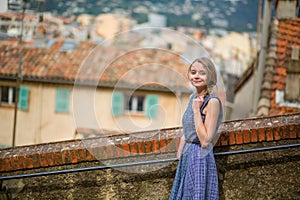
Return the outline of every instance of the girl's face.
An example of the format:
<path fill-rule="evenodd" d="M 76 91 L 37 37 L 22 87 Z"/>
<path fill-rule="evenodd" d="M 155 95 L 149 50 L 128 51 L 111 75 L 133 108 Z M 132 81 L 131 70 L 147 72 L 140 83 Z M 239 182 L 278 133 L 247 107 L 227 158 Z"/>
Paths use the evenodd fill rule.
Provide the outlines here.
<path fill-rule="evenodd" d="M 189 71 L 189 80 L 190 80 L 192 85 L 195 87 L 199 88 L 200 87 L 207 87 L 207 71 L 203 64 L 199 62 L 195 62 L 191 67 Z"/>

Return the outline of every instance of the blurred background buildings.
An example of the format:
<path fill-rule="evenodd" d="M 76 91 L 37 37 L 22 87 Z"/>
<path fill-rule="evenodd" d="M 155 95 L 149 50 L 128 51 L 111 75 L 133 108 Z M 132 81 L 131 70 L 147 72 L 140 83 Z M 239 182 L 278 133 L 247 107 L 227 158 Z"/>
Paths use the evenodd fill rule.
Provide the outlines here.
<path fill-rule="evenodd" d="M 2 145 L 11 146 L 13 139 L 16 145 L 32 144 L 94 136 L 100 134 L 109 134 L 181 126 L 181 117 L 192 91 L 185 78 L 188 64 L 200 55 L 209 54 L 214 60 L 224 83 L 226 120 L 299 112 L 300 106 L 299 50 L 300 42 L 299 0 L 255 1 L 246 0 L 210 1 L 144 1 L 73 1 L 1 1 L 3 9 L 0 14 L 0 98 L 0 140 Z M 82 104 L 82 109 L 74 114 L 74 86 L 78 80 L 82 80 L 77 95 L 84 97 L 95 93 L 95 101 L 87 102 L 94 105 L 95 117 L 89 118 L 83 110 L 90 109 Z M 116 58 L 109 65 L 104 66 L 106 58 Z M 122 87 L 116 87 L 119 80 L 126 76 Z M 93 59 L 86 60 L 92 53 L 97 54 Z M 165 67 L 174 69 L 174 74 L 167 71 Z M 74 115 L 82 123 L 74 122 Z M 86 65 L 90 65 L 86 71 L 82 70 Z M 12 5 L 21 5 L 14 9 Z"/>

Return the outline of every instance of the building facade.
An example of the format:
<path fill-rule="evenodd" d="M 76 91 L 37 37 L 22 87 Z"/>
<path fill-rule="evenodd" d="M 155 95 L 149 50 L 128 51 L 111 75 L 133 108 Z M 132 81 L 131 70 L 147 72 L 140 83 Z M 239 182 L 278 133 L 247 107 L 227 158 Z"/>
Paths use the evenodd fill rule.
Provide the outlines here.
<path fill-rule="evenodd" d="M 16 91 L 16 79 L 18 72 L 18 55 L 21 51 L 23 56 L 22 73 L 18 96 L 18 107 L 16 125 L 16 145 L 33 144 L 87 137 L 86 132 L 77 130 L 98 130 L 98 134 L 103 134 L 108 132 L 128 132 L 180 126 L 183 113 L 191 92 L 185 79 L 187 66 L 177 55 L 149 49 L 128 53 L 124 56 L 118 57 L 119 50 L 99 46 L 95 51 L 95 45 L 89 42 L 80 42 L 73 48 L 64 48 L 65 41 L 56 41 L 48 48 L 19 47 L 15 45 L 1 45 L 1 53 L 0 84 L 1 96 L 0 113 L 1 119 L 0 132 L 1 144 L 6 145 L 11 145 L 14 126 L 14 111 Z M 102 71 L 102 66 L 106 53 L 118 58 Z M 89 55 L 93 49 L 95 57 Z M 152 63 L 155 56 L 156 65 Z"/>

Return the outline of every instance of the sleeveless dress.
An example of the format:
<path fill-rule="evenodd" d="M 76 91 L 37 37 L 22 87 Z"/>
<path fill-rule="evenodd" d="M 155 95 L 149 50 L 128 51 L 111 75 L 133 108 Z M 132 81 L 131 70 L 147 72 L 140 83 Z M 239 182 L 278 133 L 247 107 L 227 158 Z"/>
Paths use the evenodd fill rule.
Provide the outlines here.
<path fill-rule="evenodd" d="M 182 121 L 183 130 L 186 142 L 183 148 L 182 153 L 179 160 L 169 200 L 214 200 L 218 199 L 218 179 L 216 166 L 213 151 L 213 143 L 217 138 L 215 133 L 215 137 L 207 148 L 203 149 L 197 136 L 194 123 L 194 115 L 192 109 L 192 104 L 193 100 L 197 96 L 194 94 L 192 94 L 187 108 L 183 116 Z M 218 98 L 220 105 L 220 113 L 218 119 L 217 126 L 217 130 L 222 120 L 223 115 L 222 106 L 220 99 L 214 94 L 209 94 L 211 95 L 206 96 L 200 110 L 203 122 L 205 121 L 205 114 L 203 114 L 203 111 L 206 106 L 211 98 Z"/>

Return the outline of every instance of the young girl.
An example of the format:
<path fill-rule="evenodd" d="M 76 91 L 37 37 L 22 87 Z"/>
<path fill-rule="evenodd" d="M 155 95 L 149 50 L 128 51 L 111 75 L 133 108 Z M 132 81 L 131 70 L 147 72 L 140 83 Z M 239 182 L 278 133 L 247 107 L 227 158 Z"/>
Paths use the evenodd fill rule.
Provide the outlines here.
<path fill-rule="evenodd" d="M 213 151 L 212 151 L 214 144 L 217 140 L 217 131 L 223 116 L 222 104 L 218 96 L 213 91 L 217 83 L 217 76 L 215 67 L 213 63 L 209 58 L 203 57 L 204 58 L 197 59 L 191 64 L 188 70 L 188 78 L 197 91 L 191 95 L 190 101 L 182 119 L 182 123 L 184 135 L 182 136 L 178 150 L 177 156 L 179 161 L 172 189 L 169 200 L 178 199 L 214 200 L 218 198 L 218 179 L 216 166 Z"/>

